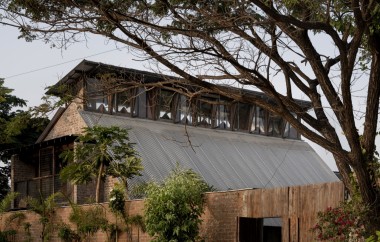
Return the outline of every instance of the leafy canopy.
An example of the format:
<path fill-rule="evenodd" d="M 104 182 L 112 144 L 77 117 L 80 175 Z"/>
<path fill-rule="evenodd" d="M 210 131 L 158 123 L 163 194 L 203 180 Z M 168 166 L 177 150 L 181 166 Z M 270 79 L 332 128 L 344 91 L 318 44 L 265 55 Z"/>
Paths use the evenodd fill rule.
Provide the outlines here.
<path fill-rule="evenodd" d="M 9 161 L 11 157 L 12 153 L 10 149 L 17 148 L 35 143 L 35 142 L 49 121 L 46 117 L 36 116 L 30 110 L 26 111 L 19 109 L 26 107 L 26 101 L 11 94 L 13 90 L 4 86 L 4 80 L 0 79 L 0 199 L 4 198 L 5 194 L 10 190 L 9 184 L 10 172 Z"/>

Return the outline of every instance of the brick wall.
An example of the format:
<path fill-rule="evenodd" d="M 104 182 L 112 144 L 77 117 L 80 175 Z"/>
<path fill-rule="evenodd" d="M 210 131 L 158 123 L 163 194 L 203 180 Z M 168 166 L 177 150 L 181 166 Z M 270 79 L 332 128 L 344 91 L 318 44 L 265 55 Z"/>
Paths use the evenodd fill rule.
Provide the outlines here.
<path fill-rule="evenodd" d="M 206 209 L 204 214 L 202 217 L 203 221 L 201 229 L 201 236 L 205 238 L 207 242 L 208 241 L 235 241 L 236 235 L 237 218 L 240 214 L 242 209 L 243 203 L 242 196 L 241 192 L 236 191 L 232 192 L 231 191 L 227 192 L 218 192 L 210 193 L 206 194 Z"/>
<path fill-rule="evenodd" d="M 335 208 L 343 199 L 343 184 L 339 182 L 322 184 L 285 188 L 246 190 L 207 193 L 205 196 L 206 202 L 206 210 L 202 217 L 201 234 L 206 241 L 214 242 L 220 242 L 227 241 L 232 242 L 237 241 L 238 231 L 237 221 L 239 217 L 250 217 L 254 218 L 267 217 L 282 217 L 282 227 L 283 241 L 312 241 L 313 236 L 309 230 L 315 222 L 316 213 L 330 206 Z M 151 240 L 148 235 L 143 233 L 135 227 L 132 230 L 132 237 L 127 239 L 127 235 L 124 231 L 120 236 L 118 241 L 132 241 L 147 242 Z M 41 226 L 38 221 L 38 216 L 30 212 L 25 212 L 27 216 L 27 220 L 32 224 L 31 230 L 34 240 L 38 240 Z M 143 209 L 144 203 L 142 200 L 126 201 L 126 209 L 130 215 L 143 214 Z M 68 218 L 71 212 L 71 207 L 62 207 L 57 210 L 57 218 L 56 222 L 62 222 L 69 223 Z M 19 228 L 16 241 L 25 241 L 25 233 L 20 225 L 14 228 Z M 107 234 L 99 232 L 90 241 L 106 241 Z M 108 203 L 101 204 L 105 209 L 109 222 L 114 223 L 115 219 L 110 211 L 108 211 Z M 7 218 L 16 212 L 8 212 L 0 225 L 2 229 L 13 225 L 5 222 Z M 52 241 L 60 241 L 55 234 Z"/>
<path fill-rule="evenodd" d="M 28 234 L 24 229 L 24 225 L 26 222 L 31 224 L 30 231 L 32 241 L 42 241 L 40 240 L 42 226 L 39 221 L 40 216 L 30 211 L 18 211 L 16 212 L 9 212 L 4 215 L 0 221 L 0 230 L 6 230 L 13 229 L 18 231 L 13 241 L 28 241 Z M 151 241 L 147 234 L 142 233 L 140 229 L 136 227 L 132 227 L 132 229 L 128 235 L 124 230 L 119 235 L 119 241 Z M 71 207 L 62 207 L 57 209 L 54 221 L 56 227 L 63 223 L 68 224 L 74 228 L 76 226 L 70 223 L 69 218 L 72 210 Z M 143 200 L 127 201 L 126 204 L 126 209 L 131 216 L 141 214 L 143 210 Z M 89 241 L 98 242 L 102 242 L 107 241 L 107 234 L 101 231 L 89 238 Z M 113 214 L 109 211 L 107 202 L 101 205 L 109 222 L 114 224 L 116 220 Z M 14 220 L 13 222 L 9 222 L 9 218 L 21 212 L 25 215 L 25 219 L 21 220 Z M 51 234 L 51 242 L 59 242 L 62 240 L 57 235 L 57 230 Z M 92 205 L 81 205 L 80 206 L 85 209 Z"/>
<path fill-rule="evenodd" d="M 82 129 L 87 126 L 84 121 L 80 115 L 78 111 L 83 109 L 82 99 L 78 97 L 72 102 L 71 102 L 57 122 L 50 131 L 48 135 L 46 136 L 45 140 L 48 140 L 68 135 L 75 135 L 80 134 L 84 131 Z M 83 90 L 79 92 L 79 96 L 82 96 Z"/>

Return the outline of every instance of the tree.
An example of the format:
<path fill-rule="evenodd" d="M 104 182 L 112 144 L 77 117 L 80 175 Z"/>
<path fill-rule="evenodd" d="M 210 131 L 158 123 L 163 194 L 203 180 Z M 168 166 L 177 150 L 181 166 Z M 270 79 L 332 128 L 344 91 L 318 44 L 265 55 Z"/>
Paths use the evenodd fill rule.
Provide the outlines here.
<path fill-rule="evenodd" d="M 5 197 L 5 196 L 10 189 L 9 184 L 10 171 L 9 162 L 11 155 L 10 149 L 17 148 L 26 145 L 33 144 L 41 133 L 49 121 L 46 117 L 33 114 L 32 109 L 25 111 L 16 109 L 26 107 L 26 101 L 11 94 L 13 90 L 4 86 L 4 80 L 0 79 L 0 200 Z"/>
<path fill-rule="evenodd" d="M 144 168 L 141 165 L 141 159 L 139 159 L 137 153 L 133 148 L 133 143 L 129 143 L 128 131 L 118 127 L 107 127 L 96 126 L 84 128 L 84 134 L 78 137 L 78 142 L 73 150 L 68 150 L 61 154 L 65 161 L 72 162 L 63 168 L 60 174 L 61 179 L 71 181 L 75 184 L 82 184 L 96 179 L 96 192 L 95 199 L 98 204 L 100 200 L 100 195 L 101 181 L 110 176 L 121 178 L 126 186 L 126 180 L 136 175 L 140 175 L 140 171 Z M 121 169 L 117 170 L 119 166 Z"/>
<path fill-rule="evenodd" d="M 380 224 L 377 220 L 380 216 L 380 191 L 376 174 L 379 167 L 374 159 L 379 107 L 380 83 L 380 5 L 378 1 L 358 0 L 322 0 L 318 1 L 285 0 L 217 1 L 161 0 L 141 1 L 103 0 L 60 1 L 52 0 L 41 1 L 3 0 L 3 24 L 20 28 L 21 36 L 28 40 L 42 39 L 60 47 L 81 40 L 81 34 L 93 33 L 126 45 L 156 61 L 183 79 L 178 82 L 185 81 L 202 88 L 202 92 L 213 93 L 245 103 L 255 103 L 283 117 L 304 136 L 332 153 L 347 188 L 353 193 L 358 189 L 363 205 L 371 207 L 368 227 L 379 228 Z M 260 97 L 241 92 L 216 83 L 225 83 L 226 78 L 246 87 L 252 87 L 261 90 L 266 96 Z M 301 103 L 293 101 L 297 93 L 311 103 L 309 112 Z M 358 109 L 353 105 L 358 101 L 365 107 Z M 365 90 L 363 95 L 355 96 L 359 90 Z M 320 45 L 325 39 L 329 48 Z M 343 133 L 344 137 L 339 138 L 338 133 Z M 360 115 L 360 121 L 355 120 Z"/>
<path fill-rule="evenodd" d="M 146 228 L 150 236 L 154 236 L 156 241 L 160 242 L 171 241 L 197 241 L 199 233 L 199 226 L 202 220 L 200 218 L 204 210 L 204 202 L 203 193 L 211 190 L 210 187 L 203 181 L 199 175 L 191 170 L 185 169 L 181 169 L 177 167 L 164 181 L 162 184 L 151 183 L 147 188 L 147 197 L 145 201 L 145 218 Z"/>

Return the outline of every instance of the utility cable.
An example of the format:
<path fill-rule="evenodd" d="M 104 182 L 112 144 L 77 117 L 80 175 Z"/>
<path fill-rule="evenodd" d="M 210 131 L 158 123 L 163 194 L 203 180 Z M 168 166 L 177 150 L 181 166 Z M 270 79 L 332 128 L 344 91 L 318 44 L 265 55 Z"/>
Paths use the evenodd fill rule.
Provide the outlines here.
<path fill-rule="evenodd" d="M 91 57 L 97 56 L 103 54 L 108 53 L 113 51 L 122 49 L 127 47 L 120 47 L 122 48 L 117 48 L 110 50 L 109 50 L 91 55 L 79 58 L 74 59 L 64 62 L 48 66 L 40 68 L 25 72 L 9 76 L 4 78 L 4 79 L 8 79 L 24 75 L 36 72 L 47 69 L 62 65 L 70 63 L 76 61 L 84 59 Z"/>

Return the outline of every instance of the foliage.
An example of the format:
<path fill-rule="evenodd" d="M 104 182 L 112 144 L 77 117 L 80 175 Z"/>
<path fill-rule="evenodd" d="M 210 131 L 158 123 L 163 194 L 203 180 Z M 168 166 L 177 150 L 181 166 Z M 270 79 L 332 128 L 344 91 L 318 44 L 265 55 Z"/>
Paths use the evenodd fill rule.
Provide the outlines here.
<path fill-rule="evenodd" d="M 115 184 L 115 185 L 111 191 L 109 196 L 109 205 L 111 212 L 112 212 L 117 215 L 121 215 L 125 214 L 125 201 L 126 203 L 125 196 L 125 188 L 119 184 Z"/>
<path fill-rule="evenodd" d="M 143 169 L 143 167 L 141 163 L 141 159 L 135 156 L 130 156 L 126 158 L 125 158 L 123 162 L 112 162 L 108 168 L 107 169 L 107 173 L 111 176 L 119 178 L 122 182 L 125 188 L 128 188 L 128 179 L 129 179 L 135 176 L 140 176 Z"/>
<path fill-rule="evenodd" d="M 30 242 L 32 241 L 32 237 L 30 229 L 31 228 L 31 224 L 32 223 L 27 222 L 23 223 L 23 228 L 26 234 L 25 242 Z"/>
<path fill-rule="evenodd" d="M 9 192 L 2 200 L 1 198 L 0 205 L 0 215 L 5 212 L 10 208 L 11 204 L 14 200 L 19 194 L 14 192 Z"/>
<path fill-rule="evenodd" d="M 140 171 L 142 170 L 141 161 L 138 157 L 137 153 L 133 148 L 133 144 L 129 142 L 128 131 L 118 127 L 107 127 L 96 126 L 84 128 L 84 134 L 78 137 L 78 142 L 74 150 L 68 150 L 62 153 L 61 157 L 66 161 L 70 162 L 60 173 L 61 180 L 69 180 L 76 184 L 82 184 L 96 179 L 96 202 L 100 202 L 100 183 L 108 176 L 113 176 L 122 179 L 126 183 L 128 179 L 136 175 L 140 175 Z"/>
<path fill-rule="evenodd" d="M 129 195 L 135 199 L 142 199 L 146 197 L 147 195 L 147 188 L 149 185 L 149 183 L 145 182 L 137 184 L 136 184 L 128 191 Z"/>
<path fill-rule="evenodd" d="M 74 231 L 66 224 L 62 224 L 59 226 L 58 233 L 58 237 L 65 242 L 73 242 L 80 241 L 80 238 L 78 234 Z"/>
<path fill-rule="evenodd" d="M 191 170 L 176 168 L 165 180 L 162 184 L 153 183 L 148 186 L 147 191 L 147 197 L 145 201 L 145 221 L 148 234 L 155 237 L 154 241 L 195 241 L 198 239 L 199 227 L 201 221 L 200 217 L 204 209 L 204 204 L 203 193 L 209 190 L 208 186 L 200 177 L 200 176 Z"/>
<path fill-rule="evenodd" d="M 359 239 L 363 239 L 364 233 L 364 226 L 362 217 L 358 216 L 358 214 L 353 213 L 352 209 L 348 209 L 343 206 L 335 208 L 328 207 L 324 212 L 318 212 L 318 223 L 311 230 L 316 233 L 317 240 L 326 241 L 359 241 Z"/>
<path fill-rule="evenodd" d="M 328 207 L 325 211 L 317 213 L 318 222 L 311 230 L 315 232 L 317 240 L 348 241 L 363 241 L 365 237 L 370 235 L 372 231 L 368 231 L 365 226 L 369 219 L 373 219 L 373 221 L 378 221 L 376 215 L 370 213 L 370 206 L 363 206 L 362 196 L 359 191 L 358 185 L 355 177 L 351 177 L 351 184 L 353 188 L 353 193 L 350 194 L 349 200 L 343 202 L 335 208 Z"/>
<path fill-rule="evenodd" d="M 368 242 L 380 242 L 380 231 L 376 231 L 376 235 L 373 235 L 366 239 L 365 241 Z"/>
<path fill-rule="evenodd" d="M 2 224 L 3 214 L 8 211 L 9 207 L 10 209 L 11 204 L 18 195 L 18 193 L 11 192 L 7 194 L 6 193 L 5 197 L 0 200 L 0 225 Z M 10 237 L 15 234 L 15 230 L 4 230 L 4 229 L 0 227 L 0 242 L 7 242 L 9 237 Z"/>
<path fill-rule="evenodd" d="M 42 241 L 49 241 L 52 233 L 57 225 L 57 219 L 55 216 L 55 212 L 58 206 L 55 200 L 63 194 L 59 193 L 54 193 L 45 198 L 40 193 L 40 198 L 28 197 L 25 200 L 25 201 L 30 209 L 31 210 L 40 216 L 39 221 L 42 226 L 40 237 Z"/>
<path fill-rule="evenodd" d="M 118 236 L 117 238 L 119 230 L 118 225 L 110 223 L 112 224 L 109 224 L 106 232 L 107 233 L 107 237 L 109 242 L 118 241 Z"/>
<path fill-rule="evenodd" d="M 26 217 L 24 213 L 20 212 L 15 212 L 10 214 L 9 215 L 5 221 L 5 225 L 3 230 L 0 230 L 0 241 L 12 241 L 16 240 L 14 238 L 18 231 L 18 227 L 22 224 L 22 222 Z M 1 219 L 0 221 L 1 223 Z"/>
<path fill-rule="evenodd" d="M 0 199 L 4 198 L 6 194 L 10 191 L 9 181 L 10 173 L 10 166 L 8 165 L 4 166 L 0 166 Z"/>
<path fill-rule="evenodd" d="M 60 1 L 52 0 L 2 0 L 0 6 L 3 11 L 1 23 L 19 28 L 21 37 L 29 41 L 40 39 L 53 45 L 64 48 L 73 43 L 87 38 L 88 33 L 96 34 L 129 46 L 143 58 L 153 59 L 159 63 L 159 70 L 168 71 L 183 78 L 173 82 L 173 86 L 189 96 L 211 93 L 239 102 L 257 105 L 283 117 L 303 136 L 331 152 L 334 157 L 345 184 L 352 194 L 355 188 L 351 186 L 350 179 L 355 174 L 363 205 L 368 206 L 372 214 L 380 215 L 380 189 L 372 168 L 379 111 L 380 80 L 380 5 L 379 1 L 331 0 L 312 1 L 294 0 L 278 1 L 256 0 L 250 1 L 236 0 L 214 1 L 164 0 L 142 1 L 103 0 Z M 259 96 L 223 85 L 227 82 L 262 91 L 265 95 Z M 366 225 L 371 231 L 379 230 L 380 223 L 372 217 Z M 203 89 L 195 93 L 187 87 L 188 82 Z M 294 101 L 299 96 L 310 103 Z M 357 118 L 363 120 L 364 124 L 357 122 Z M 356 103 L 364 104 L 355 108 Z"/>
<path fill-rule="evenodd" d="M 10 240 L 9 238 L 12 238 L 15 234 L 16 236 L 16 231 L 14 230 L 8 230 L 4 231 L 0 231 L 0 242 L 9 242 L 14 240 Z"/>
<path fill-rule="evenodd" d="M 26 217 L 25 213 L 21 212 L 13 212 L 15 213 L 11 213 L 7 218 L 5 222 L 6 224 L 6 228 L 11 228 L 13 230 L 17 230 L 17 229 L 22 223 L 22 221 L 24 221 Z"/>
<path fill-rule="evenodd" d="M 86 208 L 75 204 L 71 203 L 72 211 L 69 217 L 70 222 L 74 223 L 76 226 L 76 233 L 83 241 L 88 239 L 101 229 L 106 230 L 108 225 L 108 222 L 105 216 L 105 212 L 104 208 L 100 205 L 94 205 Z M 74 234 L 72 230 L 72 237 L 76 237 L 75 232 Z"/>
<path fill-rule="evenodd" d="M 19 110 L 19 108 L 24 108 L 26 105 L 26 101 L 11 94 L 13 90 L 4 86 L 4 80 L 0 79 L 0 201 L 10 189 L 9 184 L 10 171 L 9 160 L 11 156 L 11 153 L 9 149 L 16 148 L 26 145 L 33 144 L 43 130 L 43 128 L 48 124 L 48 119 L 43 117 L 34 116 L 31 112 L 27 111 Z M 1 164 L 2 161 L 5 164 Z"/>
<path fill-rule="evenodd" d="M 132 226 L 135 225 L 145 233 L 145 225 L 142 216 L 136 215 L 130 216 L 125 209 L 126 197 L 126 190 L 124 184 L 116 184 L 113 188 L 110 193 L 109 203 L 109 207 L 112 213 L 114 213 L 116 217 L 116 222 L 114 230 L 116 233 L 116 238 L 118 235 L 117 233 L 119 229 L 125 230 L 129 236 L 132 241 Z M 121 218 L 124 226 L 118 226 L 118 218 Z"/>

